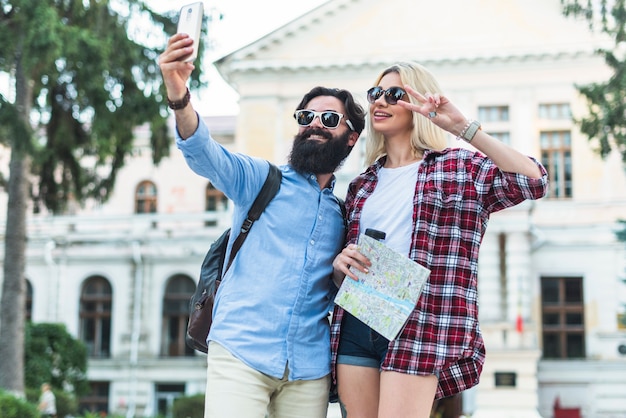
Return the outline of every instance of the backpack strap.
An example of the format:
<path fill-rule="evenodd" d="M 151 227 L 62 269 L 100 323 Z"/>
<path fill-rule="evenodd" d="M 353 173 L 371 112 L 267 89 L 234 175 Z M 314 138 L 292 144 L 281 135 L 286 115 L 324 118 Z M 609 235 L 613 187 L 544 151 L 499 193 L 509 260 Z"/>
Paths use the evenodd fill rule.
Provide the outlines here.
<path fill-rule="evenodd" d="M 239 233 L 233 244 L 229 257 L 228 263 L 222 274 L 226 272 L 232 263 L 237 252 L 238 252 L 246 238 L 249 231 L 255 221 L 258 220 L 263 211 L 279 190 L 282 178 L 282 174 L 279 168 L 273 164 L 269 162 L 269 171 L 263 186 L 251 207 L 246 218 L 243 223 Z"/>
<path fill-rule="evenodd" d="M 347 213 L 344 200 L 336 196 L 335 197 L 342 213 L 343 222 L 344 226 L 344 242 L 342 248 L 346 243 L 346 239 L 348 231 L 348 226 Z"/>

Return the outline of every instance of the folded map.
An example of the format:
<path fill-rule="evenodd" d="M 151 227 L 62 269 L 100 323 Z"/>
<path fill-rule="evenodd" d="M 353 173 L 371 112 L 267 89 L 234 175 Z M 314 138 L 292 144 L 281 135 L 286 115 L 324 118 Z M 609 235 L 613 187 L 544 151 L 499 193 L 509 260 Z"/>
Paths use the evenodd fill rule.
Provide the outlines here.
<path fill-rule="evenodd" d="M 430 275 L 430 270 L 388 247 L 383 243 L 361 233 L 358 243 L 358 250 L 370 260 L 372 264 L 367 273 L 363 273 L 355 269 L 351 269 L 360 280 L 356 281 L 346 276 L 335 298 L 334 302 L 389 340 L 395 339 L 404 326 L 415 306 L 425 283 Z"/>

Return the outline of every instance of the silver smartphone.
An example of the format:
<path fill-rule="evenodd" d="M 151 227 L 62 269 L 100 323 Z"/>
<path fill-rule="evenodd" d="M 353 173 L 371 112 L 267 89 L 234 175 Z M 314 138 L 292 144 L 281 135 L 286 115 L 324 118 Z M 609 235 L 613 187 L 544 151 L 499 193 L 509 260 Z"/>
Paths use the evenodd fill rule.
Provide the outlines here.
<path fill-rule="evenodd" d="M 203 2 L 195 2 L 184 6 L 180 10 L 177 31 L 179 33 L 187 33 L 193 40 L 193 52 L 184 58 L 184 62 L 193 62 L 197 56 L 203 16 Z"/>

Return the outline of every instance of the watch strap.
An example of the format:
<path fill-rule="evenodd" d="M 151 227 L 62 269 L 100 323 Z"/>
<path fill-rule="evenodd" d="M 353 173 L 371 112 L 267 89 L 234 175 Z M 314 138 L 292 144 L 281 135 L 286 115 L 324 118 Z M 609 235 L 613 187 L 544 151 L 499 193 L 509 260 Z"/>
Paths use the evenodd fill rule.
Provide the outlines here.
<path fill-rule="evenodd" d="M 186 91 L 185 95 L 181 100 L 177 101 L 173 101 L 168 98 L 167 97 L 167 102 L 169 107 L 174 110 L 179 110 L 184 108 L 189 104 L 191 96 L 190 93 L 189 88 L 187 88 Z"/>

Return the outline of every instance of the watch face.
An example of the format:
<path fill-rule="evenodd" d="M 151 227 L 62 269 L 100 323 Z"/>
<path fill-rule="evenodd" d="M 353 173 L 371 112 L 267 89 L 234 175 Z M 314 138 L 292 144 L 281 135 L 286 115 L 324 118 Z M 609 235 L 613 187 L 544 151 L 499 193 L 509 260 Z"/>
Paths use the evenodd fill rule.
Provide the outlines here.
<path fill-rule="evenodd" d="M 470 142 L 481 127 L 480 123 L 476 121 L 472 121 L 469 126 L 463 137 L 467 142 Z"/>

